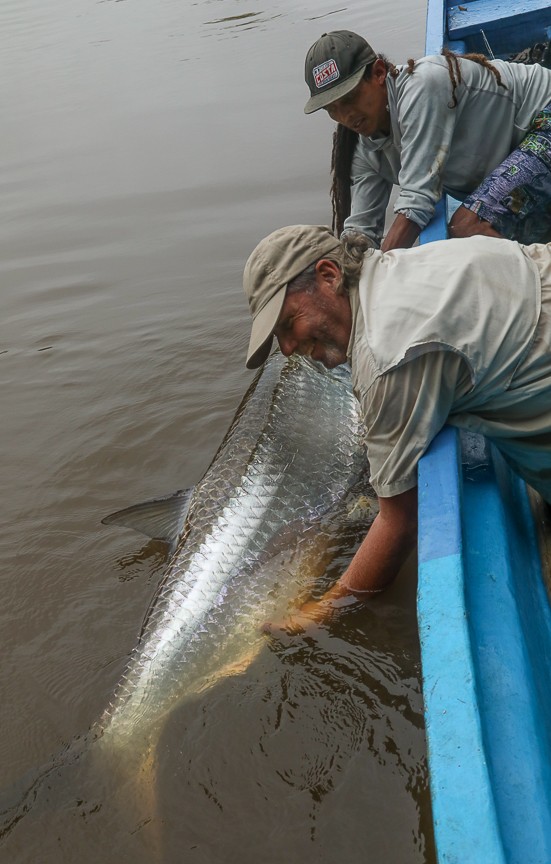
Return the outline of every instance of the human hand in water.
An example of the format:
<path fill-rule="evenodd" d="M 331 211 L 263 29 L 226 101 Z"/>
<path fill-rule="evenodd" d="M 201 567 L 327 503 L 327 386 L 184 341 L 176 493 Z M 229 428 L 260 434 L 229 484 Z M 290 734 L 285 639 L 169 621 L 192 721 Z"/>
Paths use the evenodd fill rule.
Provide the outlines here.
<path fill-rule="evenodd" d="M 287 617 L 278 621 L 266 622 L 262 627 L 263 632 L 272 635 L 279 631 L 292 635 L 304 633 L 328 621 L 343 608 L 358 604 L 358 599 L 340 582 L 338 582 L 318 600 L 310 600 L 303 604 L 294 612 Z"/>

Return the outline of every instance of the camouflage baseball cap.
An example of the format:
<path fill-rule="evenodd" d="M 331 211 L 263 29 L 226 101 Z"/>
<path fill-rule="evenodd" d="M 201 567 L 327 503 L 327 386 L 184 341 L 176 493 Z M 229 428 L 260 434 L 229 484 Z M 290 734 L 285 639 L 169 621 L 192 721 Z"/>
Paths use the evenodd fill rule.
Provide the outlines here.
<path fill-rule="evenodd" d="M 327 106 L 348 93 L 360 82 L 366 67 L 377 59 L 377 55 L 365 39 L 352 31 L 342 30 L 323 34 L 308 50 L 305 62 L 305 79 L 310 90 L 311 96 L 303 110 L 307 115 Z"/>

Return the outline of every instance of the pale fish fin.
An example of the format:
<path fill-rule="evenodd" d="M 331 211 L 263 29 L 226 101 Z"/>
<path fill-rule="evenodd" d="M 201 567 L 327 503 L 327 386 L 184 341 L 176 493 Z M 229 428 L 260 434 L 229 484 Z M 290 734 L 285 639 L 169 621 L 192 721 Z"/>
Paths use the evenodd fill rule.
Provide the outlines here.
<path fill-rule="evenodd" d="M 163 845 L 162 834 L 163 822 L 158 811 L 157 790 L 157 765 L 156 754 L 151 747 L 144 756 L 135 779 L 133 787 L 136 794 L 136 801 L 138 812 L 142 817 L 137 826 L 141 833 L 144 844 L 150 856 L 150 861 L 159 864 L 164 860 L 162 852 Z"/>
<path fill-rule="evenodd" d="M 190 487 L 163 498 L 150 500 L 115 512 L 102 519 L 102 524 L 128 527 L 153 539 L 161 540 L 168 543 L 174 543 L 182 531 L 183 526 L 189 507 L 194 487 Z"/>
<path fill-rule="evenodd" d="M 217 684 L 222 680 L 229 677 L 239 676 L 245 673 L 257 657 L 265 645 L 265 638 L 260 635 L 255 644 L 250 647 L 248 653 L 233 661 L 229 662 L 205 678 L 191 691 L 198 694 L 206 692 Z"/>
<path fill-rule="evenodd" d="M 141 843 L 151 864 L 161 864 L 165 860 L 162 853 L 163 847 L 163 821 L 159 812 L 158 791 L 158 767 L 157 750 L 162 728 L 161 722 L 150 732 L 147 742 L 130 736 L 115 740 L 110 736 L 97 738 L 94 754 L 99 770 L 108 772 L 114 783 L 113 799 L 110 803 L 114 810 L 119 808 L 129 821 L 129 827 L 132 834 L 139 831 Z"/>

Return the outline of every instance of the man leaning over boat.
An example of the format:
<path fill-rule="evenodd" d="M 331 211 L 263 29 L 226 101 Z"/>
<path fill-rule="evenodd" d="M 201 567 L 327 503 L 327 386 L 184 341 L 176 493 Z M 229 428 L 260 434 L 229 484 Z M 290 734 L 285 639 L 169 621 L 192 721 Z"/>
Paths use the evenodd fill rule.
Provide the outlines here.
<path fill-rule="evenodd" d="M 282 353 L 308 355 L 330 368 L 347 361 L 351 364 L 353 385 L 364 416 L 372 485 L 379 498 L 380 511 L 347 570 L 321 602 L 308 604 L 301 611 L 308 618 L 325 616 L 337 599 L 350 594 L 365 598 L 384 589 L 394 578 L 415 543 L 417 528 L 417 464 L 445 423 L 486 435 L 499 449 L 507 461 L 547 502 L 551 502 L 551 244 L 522 245 L 512 241 L 479 236 L 384 252 L 369 247 L 369 239 L 358 233 L 338 238 L 325 226 L 295 225 L 279 229 L 262 240 L 250 255 L 244 270 L 244 287 L 253 321 L 246 366 L 256 369 L 267 358 L 275 335 Z"/>
<path fill-rule="evenodd" d="M 551 241 L 551 70 L 538 64 L 528 65 L 491 59 L 478 54 L 459 56 L 449 52 L 396 66 L 375 51 L 361 36 L 346 29 L 323 34 L 307 52 L 304 74 L 311 94 L 304 110 L 308 114 L 323 109 L 338 123 L 332 155 L 334 228 L 339 235 L 344 230 L 362 231 L 383 251 L 412 246 L 433 215 L 434 208 L 444 192 L 463 200 L 450 222 L 450 237 L 464 237 L 478 234 L 513 239 L 523 243 Z M 383 241 L 385 214 L 393 184 L 400 188 L 394 207 L 395 218 Z"/>

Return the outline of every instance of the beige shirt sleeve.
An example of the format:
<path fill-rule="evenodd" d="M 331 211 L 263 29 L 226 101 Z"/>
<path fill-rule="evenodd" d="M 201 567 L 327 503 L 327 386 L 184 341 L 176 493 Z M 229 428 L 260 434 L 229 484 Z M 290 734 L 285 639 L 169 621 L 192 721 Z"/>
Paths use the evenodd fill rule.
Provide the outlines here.
<path fill-rule="evenodd" d="M 376 379 L 361 399 L 367 430 L 368 455 L 371 469 L 371 484 L 380 497 L 391 497 L 415 487 L 417 483 L 417 464 L 433 439 L 446 422 L 455 401 L 469 391 L 472 385 L 467 364 L 461 356 L 455 352 L 438 350 L 429 352 L 397 367 Z"/>

